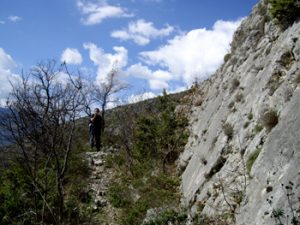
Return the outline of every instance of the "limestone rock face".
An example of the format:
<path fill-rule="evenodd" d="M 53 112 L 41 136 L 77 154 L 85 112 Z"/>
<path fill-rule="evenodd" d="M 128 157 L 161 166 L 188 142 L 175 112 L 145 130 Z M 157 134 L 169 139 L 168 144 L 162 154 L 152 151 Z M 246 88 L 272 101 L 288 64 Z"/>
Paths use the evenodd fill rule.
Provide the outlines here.
<path fill-rule="evenodd" d="M 198 88 L 201 92 L 201 104 L 196 104 L 191 108 L 190 123 L 191 136 L 180 158 L 182 177 L 182 203 L 191 209 L 192 215 L 201 212 L 207 215 L 219 215 L 223 212 L 229 212 L 233 214 L 235 224 L 243 225 L 274 224 L 274 220 L 271 216 L 273 209 L 284 209 L 286 214 L 291 213 L 288 204 L 286 184 L 294 194 L 293 201 L 300 197 L 300 71 L 300 23 L 295 23 L 285 31 L 281 31 L 272 21 L 267 12 L 268 5 L 266 1 L 262 1 L 254 7 L 250 16 L 244 20 L 234 36 L 231 52 L 226 61 L 216 72 L 214 76 L 200 84 Z"/>

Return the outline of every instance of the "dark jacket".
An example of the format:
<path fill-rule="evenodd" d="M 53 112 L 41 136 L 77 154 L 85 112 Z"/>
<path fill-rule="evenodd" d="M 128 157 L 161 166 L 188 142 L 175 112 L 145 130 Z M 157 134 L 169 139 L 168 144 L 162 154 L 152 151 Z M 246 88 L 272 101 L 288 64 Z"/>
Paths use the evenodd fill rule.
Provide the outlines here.
<path fill-rule="evenodd" d="M 90 119 L 90 125 L 94 126 L 93 127 L 94 132 L 101 132 L 104 128 L 104 121 L 102 116 L 97 114 L 96 116 L 93 113 L 92 118 L 94 118 L 94 119 L 92 122 Z M 95 116 L 95 118 L 93 117 Z"/>

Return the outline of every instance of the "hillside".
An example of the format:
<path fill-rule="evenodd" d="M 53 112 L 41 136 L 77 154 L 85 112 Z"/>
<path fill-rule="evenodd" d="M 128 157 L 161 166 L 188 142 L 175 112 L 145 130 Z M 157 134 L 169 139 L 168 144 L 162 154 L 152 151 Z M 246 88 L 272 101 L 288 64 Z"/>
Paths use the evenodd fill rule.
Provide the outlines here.
<path fill-rule="evenodd" d="M 185 206 L 191 208 L 192 217 L 201 215 L 215 218 L 215 224 L 222 224 L 226 222 L 233 224 L 276 224 L 281 220 L 283 224 L 290 224 L 293 217 L 299 217 L 300 175 L 300 129 L 300 90 L 299 86 L 300 70 L 300 23 L 295 23 L 284 31 L 271 18 L 267 1 L 261 1 L 253 10 L 250 16 L 244 20 L 236 32 L 232 43 L 231 53 L 225 56 L 225 62 L 210 79 L 199 85 L 201 105 L 193 107 L 190 122 L 191 135 L 180 160 L 180 169 L 182 173 L 182 181 L 181 185 L 183 194 L 182 200 Z"/>

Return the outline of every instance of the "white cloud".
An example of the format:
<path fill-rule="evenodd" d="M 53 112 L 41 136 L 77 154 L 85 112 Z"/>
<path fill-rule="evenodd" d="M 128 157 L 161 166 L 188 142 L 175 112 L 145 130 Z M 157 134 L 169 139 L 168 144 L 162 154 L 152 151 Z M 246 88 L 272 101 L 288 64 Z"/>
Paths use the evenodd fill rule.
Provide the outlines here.
<path fill-rule="evenodd" d="M 0 19 L 0 24 L 5 24 L 5 21 L 1 21 Z"/>
<path fill-rule="evenodd" d="M 140 63 L 132 65 L 127 69 L 126 73 L 128 76 L 132 76 L 137 78 L 144 79 L 148 80 L 150 88 L 153 90 L 157 90 L 168 89 L 169 87 L 168 81 L 169 81 L 173 78 L 171 74 L 167 71 L 159 70 L 154 71 L 150 70 L 147 66 L 145 66 Z"/>
<path fill-rule="evenodd" d="M 8 96 L 8 95 L 12 90 L 11 83 L 13 84 L 19 81 L 20 81 L 20 77 L 12 72 L 12 70 L 17 66 L 11 56 L 4 51 L 4 49 L 0 48 L 0 82 L 1 86 L 0 99 L 0 107 L 1 105 L 3 106 Z"/>
<path fill-rule="evenodd" d="M 165 81 L 156 79 L 151 79 L 150 81 L 149 79 L 149 84 L 151 89 L 154 90 L 160 90 L 167 89 L 169 88 L 169 84 Z"/>
<path fill-rule="evenodd" d="M 17 22 L 22 20 L 22 18 L 18 16 L 9 16 L 8 19 L 9 20 L 12 22 Z"/>
<path fill-rule="evenodd" d="M 134 22 L 130 22 L 128 26 L 128 28 L 120 30 L 113 31 L 111 34 L 112 37 L 117 38 L 124 41 L 131 40 L 135 42 L 136 44 L 141 45 L 147 45 L 150 41 L 152 39 L 163 37 L 170 35 L 174 30 L 174 27 L 167 25 L 163 28 L 159 29 L 155 28 L 152 22 L 147 22 L 141 19 Z"/>
<path fill-rule="evenodd" d="M 210 75 L 214 73 L 217 68 L 222 64 L 224 56 L 228 50 L 234 32 L 241 22 L 241 19 L 234 21 L 217 21 L 211 30 L 208 30 L 204 28 L 192 30 L 184 34 L 176 36 L 176 37 L 168 41 L 167 45 L 163 46 L 156 50 L 144 52 L 140 53 L 141 59 L 149 65 L 158 66 L 168 70 L 172 74 L 174 79 L 179 79 L 189 85 L 193 82 L 196 77 L 202 79 L 206 78 Z"/>
<path fill-rule="evenodd" d="M 81 64 L 82 62 L 82 57 L 78 50 L 73 48 L 66 48 L 63 52 L 61 56 L 61 60 L 62 62 L 66 62 L 68 64 Z"/>
<path fill-rule="evenodd" d="M 116 68 L 120 70 L 123 68 L 127 65 L 128 56 L 128 52 L 126 48 L 119 46 L 112 47 L 116 54 L 106 53 L 105 54 L 104 50 L 96 46 L 95 44 L 91 43 L 86 43 L 83 45 L 84 49 L 89 50 L 89 56 L 91 60 L 98 67 L 97 76 L 97 80 L 101 82 L 102 81 L 104 81 L 106 76 L 113 68 L 118 67 Z"/>
<path fill-rule="evenodd" d="M 145 100 L 153 98 L 157 96 L 157 95 L 152 92 L 145 92 L 145 93 L 133 95 L 129 96 L 127 101 L 129 102 L 127 103 L 135 103 Z"/>
<path fill-rule="evenodd" d="M 126 9 L 119 6 L 116 6 L 110 5 L 105 1 L 107 0 L 98 0 L 98 1 L 94 3 L 89 1 L 79 0 L 77 2 L 77 6 L 81 13 L 87 17 L 81 19 L 81 22 L 86 25 L 92 25 L 101 23 L 104 19 L 111 18 L 132 17 L 133 15 L 128 13 Z"/>

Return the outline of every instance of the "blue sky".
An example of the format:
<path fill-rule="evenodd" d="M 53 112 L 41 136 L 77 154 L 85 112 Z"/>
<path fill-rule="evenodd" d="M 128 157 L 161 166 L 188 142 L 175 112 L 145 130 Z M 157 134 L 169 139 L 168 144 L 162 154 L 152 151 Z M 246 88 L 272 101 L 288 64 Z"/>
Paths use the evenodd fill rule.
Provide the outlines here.
<path fill-rule="evenodd" d="M 10 90 L 8 80 L 15 82 L 22 69 L 27 70 L 41 60 L 54 59 L 67 62 L 70 67 L 80 68 L 91 80 L 101 81 L 115 63 L 118 67 L 121 79 L 131 84 L 132 88 L 128 91 L 127 96 L 136 95 L 143 92 L 144 96 L 150 96 L 160 93 L 164 87 L 170 91 L 180 90 L 188 86 L 196 79 L 204 79 L 213 73 L 222 62 L 224 56 L 230 49 L 229 45 L 234 31 L 240 23 L 242 18 L 250 14 L 252 7 L 259 1 L 255 0 L 240 1 L 236 0 L 93 0 L 0 0 L 0 82 L 1 88 L 0 99 L 4 99 Z M 131 97 L 131 102 L 135 98 Z"/>

